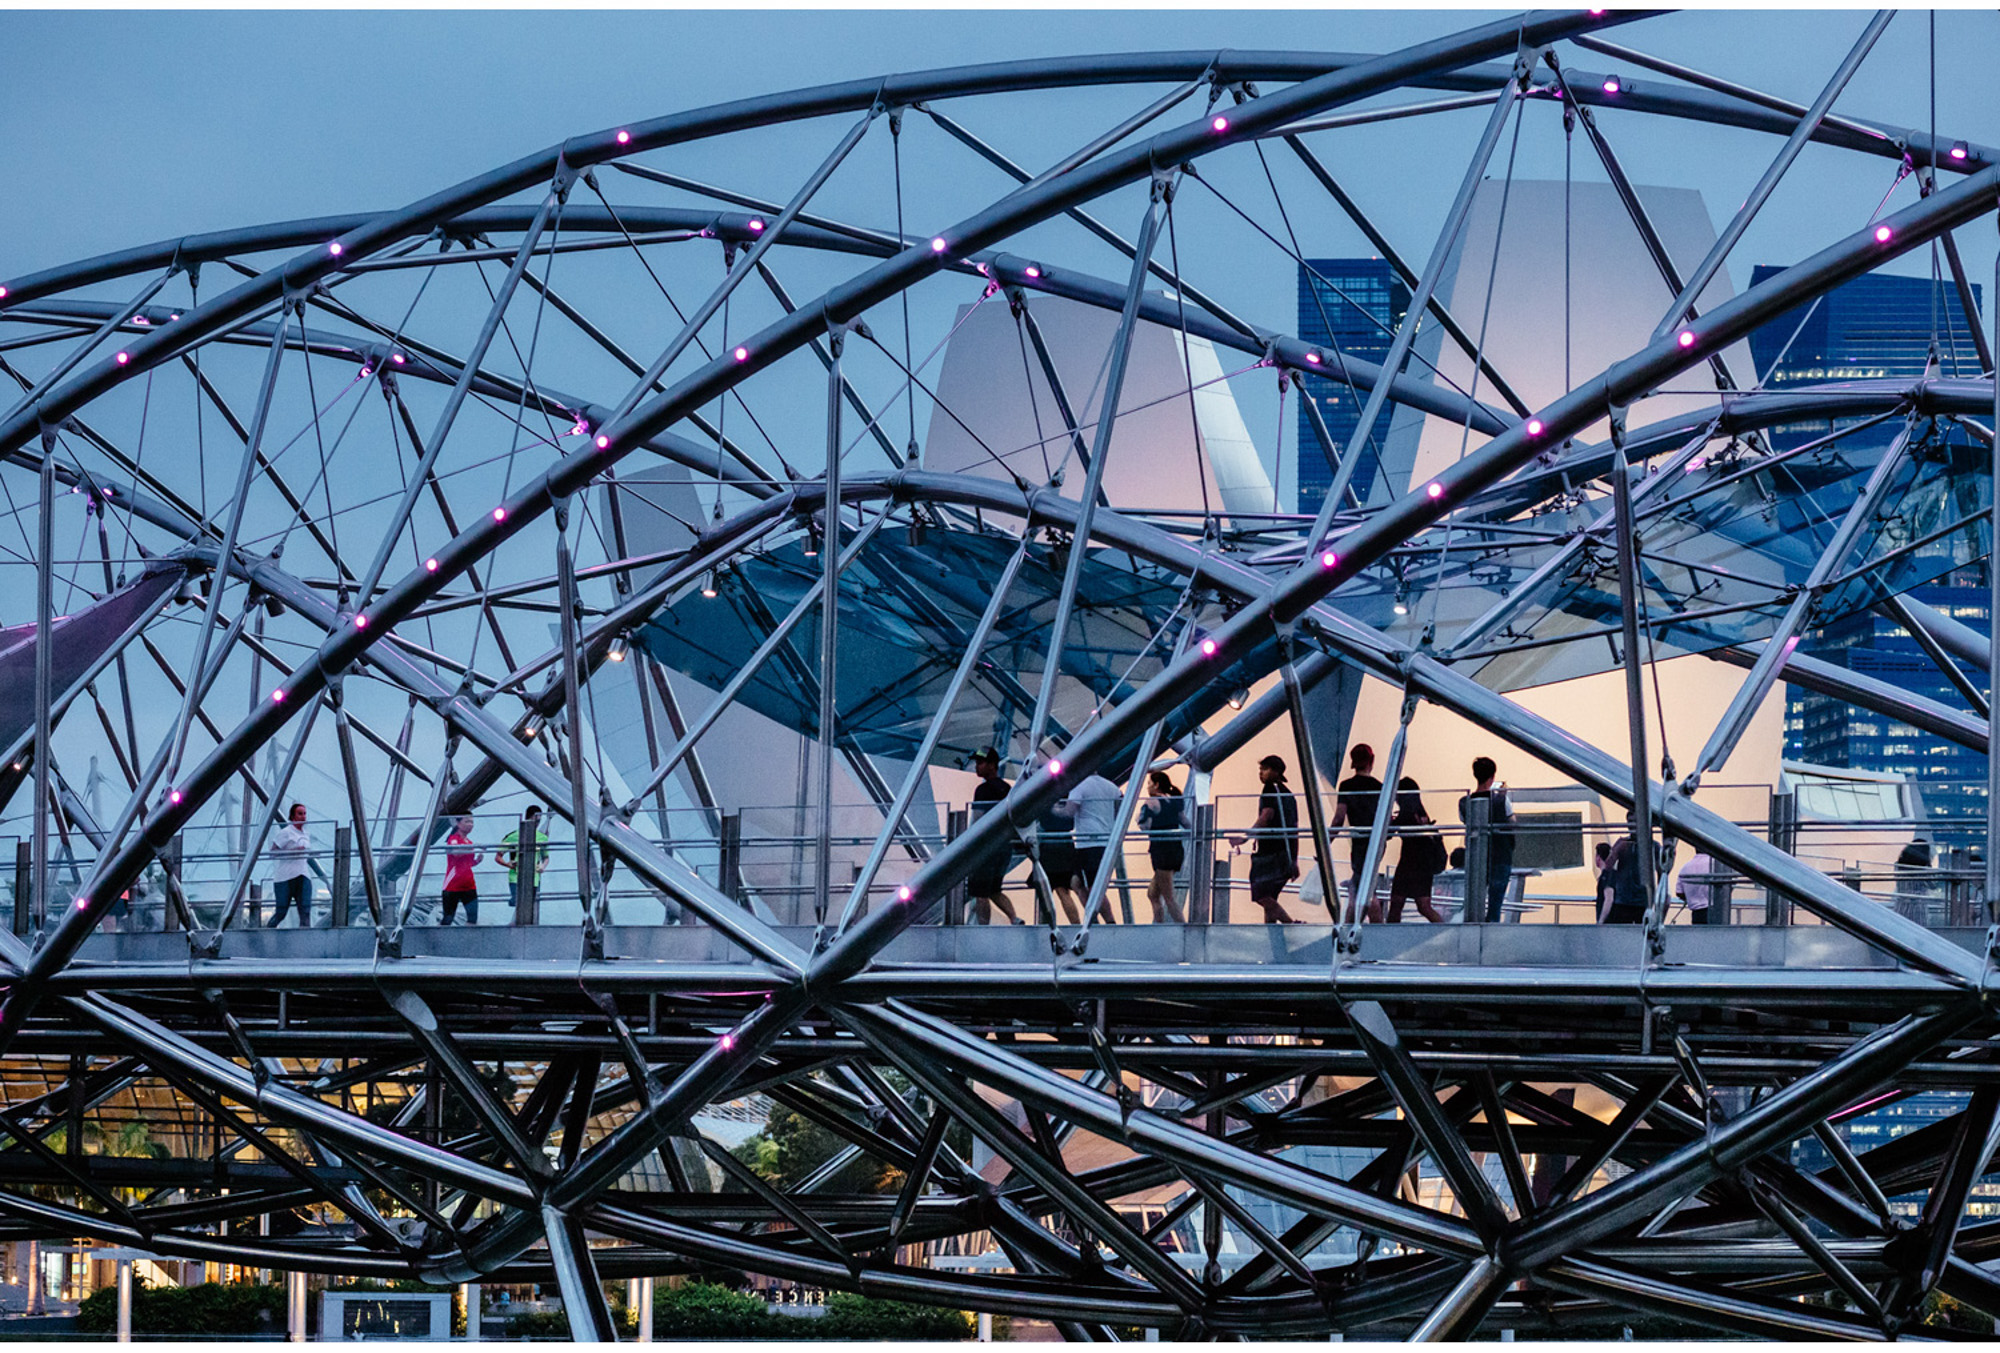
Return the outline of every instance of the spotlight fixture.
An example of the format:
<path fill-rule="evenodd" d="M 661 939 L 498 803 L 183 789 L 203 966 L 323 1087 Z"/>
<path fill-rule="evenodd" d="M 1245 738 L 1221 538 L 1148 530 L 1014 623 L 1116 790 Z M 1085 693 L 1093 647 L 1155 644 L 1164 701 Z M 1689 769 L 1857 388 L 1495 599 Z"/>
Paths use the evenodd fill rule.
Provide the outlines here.
<path fill-rule="evenodd" d="M 617 662 L 623 662 L 626 658 L 628 646 L 628 642 L 625 635 L 621 633 L 613 636 L 607 645 L 606 656 L 608 661 Z"/>
<path fill-rule="evenodd" d="M 718 595 L 718 576 L 716 570 L 711 569 L 705 576 L 702 584 L 701 593 L 703 597 L 713 599 Z"/>
<path fill-rule="evenodd" d="M 1950 158 L 1955 161 L 1965 161 L 1969 156 L 1969 144 L 1964 141 L 1958 141 L 1953 143 L 1948 152 Z"/>
<path fill-rule="evenodd" d="M 1616 95 L 1622 92 L 1622 80 L 1620 76 L 1614 74 L 1606 77 L 1602 84 L 1602 91 L 1608 95 Z"/>
<path fill-rule="evenodd" d="M 1234 710 L 1241 710 L 1247 702 L 1249 694 L 1247 688 L 1238 687 L 1227 696 L 1227 705 Z"/>

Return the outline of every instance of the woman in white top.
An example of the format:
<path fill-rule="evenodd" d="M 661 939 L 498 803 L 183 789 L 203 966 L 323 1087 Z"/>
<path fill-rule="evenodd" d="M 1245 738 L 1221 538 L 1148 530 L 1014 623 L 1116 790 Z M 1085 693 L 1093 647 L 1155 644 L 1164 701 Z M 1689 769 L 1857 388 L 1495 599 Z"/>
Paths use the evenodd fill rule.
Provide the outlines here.
<path fill-rule="evenodd" d="M 293 803 L 290 808 L 289 821 L 278 829 L 271 839 L 269 851 L 272 861 L 272 882 L 277 908 L 269 927 L 279 927 L 296 902 L 299 914 L 298 925 L 303 928 L 311 927 L 308 870 L 310 839 L 306 830 L 307 810 L 302 803 Z"/>

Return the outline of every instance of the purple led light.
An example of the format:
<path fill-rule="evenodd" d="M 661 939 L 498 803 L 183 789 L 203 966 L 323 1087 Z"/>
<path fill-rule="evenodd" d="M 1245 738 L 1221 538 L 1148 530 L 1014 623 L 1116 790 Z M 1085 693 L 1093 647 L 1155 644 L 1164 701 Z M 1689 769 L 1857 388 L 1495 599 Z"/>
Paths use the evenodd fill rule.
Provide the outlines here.
<path fill-rule="evenodd" d="M 434 557 L 426 558 L 425 565 L 426 570 L 430 572 L 436 572 L 439 568 L 439 561 Z"/>
<path fill-rule="evenodd" d="M 1205 638 L 1201 641 L 1200 648 L 1203 655 L 1209 657 L 1214 656 L 1217 650 L 1216 641 L 1212 638 Z"/>
<path fill-rule="evenodd" d="M 739 346 L 734 349 L 733 353 L 734 359 L 738 362 L 746 362 L 750 354 L 748 348 L 743 346 Z"/>
<path fill-rule="evenodd" d="M 1434 481 L 1428 485 L 1426 490 L 1428 497 L 1434 500 L 1439 499 L 1444 495 L 1444 487 L 1439 483 Z"/>
<path fill-rule="evenodd" d="M 595 438 L 595 445 L 601 450 L 609 449 L 612 440 L 607 435 L 601 434 Z"/>
<path fill-rule="evenodd" d="M 168 798 L 170 803 L 178 805 L 182 800 L 182 791 L 176 788 L 170 791 Z"/>
<path fill-rule="evenodd" d="M 1226 116 L 1218 115 L 1212 118 L 1210 125 L 1213 132 L 1220 133 L 1226 132 L 1231 124 Z"/>
<path fill-rule="evenodd" d="M 1322 360 L 1321 356 L 1315 351 L 1308 351 L 1305 355 L 1305 361 L 1309 364 L 1317 366 L 1321 364 Z"/>
<path fill-rule="evenodd" d="M 751 233 L 760 233 L 766 228 L 766 224 L 761 218 L 753 217 L 748 222 L 748 228 Z"/>
<path fill-rule="evenodd" d="M 1031 280 L 1038 280 L 1042 275 L 1042 270 L 1038 265 L 1030 264 L 1024 270 L 1026 277 Z M 4 293 L 4 289 L 0 289 L 0 293 Z"/>
<path fill-rule="evenodd" d="M 722 1050 L 727 1051 L 733 1049 L 734 1042 L 732 1033 L 724 1033 L 721 1037 L 719 1044 Z"/>
<path fill-rule="evenodd" d="M 357 613 L 354 618 L 354 626 L 358 629 L 366 629 L 368 624 L 368 619 L 366 615 L 362 613 Z"/>
<path fill-rule="evenodd" d="M 1951 159 L 1962 161 L 1969 157 L 1969 148 L 1963 143 L 1956 143 L 1950 148 L 1949 155 Z M 5 289 L 0 287 L 0 296 L 4 296 Z"/>
<path fill-rule="evenodd" d="M 506 511 L 504 507 L 496 507 L 492 513 L 493 519 L 497 522 L 504 521 L 506 515 Z"/>
<path fill-rule="evenodd" d="M 943 254 L 947 248 L 947 242 L 942 236 L 934 237 L 931 243 L 931 248 L 934 253 Z"/>
<path fill-rule="evenodd" d="M 1677 341 L 1681 348 L 1690 348 L 1695 344 L 1696 336 L 1692 331 L 1684 330 L 1679 333 Z"/>
<path fill-rule="evenodd" d="M 365 379 L 372 376 L 373 368 L 368 366 L 363 366 L 358 373 L 360 378 Z"/>
<path fill-rule="evenodd" d="M 286 698 L 286 693 L 282 687 L 273 690 L 271 698 L 274 703 L 283 703 Z"/>
<path fill-rule="evenodd" d="M 80 911 L 87 910 L 90 905 L 90 898 L 87 896 L 80 896 L 75 903 L 75 908 Z"/>
<path fill-rule="evenodd" d="M 406 359 L 404 355 L 400 353 L 394 353 L 391 358 L 392 362 L 397 365 L 401 365 L 405 364 Z"/>
<path fill-rule="evenodd" d="M 1613 76 L 1605 79 L 1602 85 L 1603 92 L 1608 95 L 1618 95 L 1622 89 L 1622 83 L 1618 77 Z"/>
<path fill-rule="evenodd" d="M 1891 239 L 1893 232 L 1890 226 L 1885 224 L 1877 227 L 1874 232 L 1874 237 L 1877 243 L 1886 243 Z"/>
<path fill-rule="evenodd" d="M 121 351 L 116 354 L 116 362 L 121 366 L 129 363 L 130 355 L 127 351 Z"/>
<path fill-rule="evenodd" d="M 1544 423 L 1538 418 L 1530 418 L 1524 427 L 1528 435 L 1532 437 L 1539 437 L 1544 432 Z"/>
<path fill-rule="evenodd" d="M 1048 771 L 1052 779 L 1062 776 L 1063 764 L 1061 760 L 1052 758 L 1048 764 Z"/>
<path fill-rule="evenodd" d="M 145 315 L 134 315 L 132 322 L 135 327 L 149 327 L 151 322 Z"/>
<path fill-rule="evenodd" d="M 899 902 L 906 904 L 911 901 L 913 895 L 911 889 L 906 885 L 898 887 L 897 897 Z"/>
<path fill-rule="evenodd" d="M 3 285 L 0 285 L 0 299 L 5 299 L 8 294 L 8 288 Z"/>
<path fill-rule="evenodd" d="M 621 129 L 616 133 L 615 138 L 616 142 L 621 145 L 629 144 L 631 137 L 629 131 Z"/>
<path fill-rule="evenodd" d="M 334 257 L 340 257 L 344 251 L 344 246 L 338 241 L 334 241 L 328 246 L 330 255 Z"/>
<path fill-rule="evenodd" d="M 1685 465 L 1683 473 L 1692 473 L 1698 471 L 1706 465 L 1706 458 L 1702 456 L 1696 456 Z"/>
<path fill-rule="evenodd" d="M 1334 551 L 1329 550 L 1322 552 L 1320 561 L 1323 568 L 1330 569 L 1334 568 L 1337 564 L 1337 557 Z"/>

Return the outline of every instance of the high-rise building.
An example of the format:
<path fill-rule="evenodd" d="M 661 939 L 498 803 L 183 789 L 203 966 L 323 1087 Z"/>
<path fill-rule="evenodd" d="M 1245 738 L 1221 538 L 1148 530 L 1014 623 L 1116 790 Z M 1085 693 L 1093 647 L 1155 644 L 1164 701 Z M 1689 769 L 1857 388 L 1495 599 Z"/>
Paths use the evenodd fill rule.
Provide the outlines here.
<path fill-rule="evenodd" d="M 1298 336 L 1333 353 L 1378 364 L 1386 357 L 1396 327 L 1401 324 L 1410 300 L 1410 290 L 1387 261 L 1379 258 L 1305 259 L 1299 267 Z M 1344 457 L 1368 393 L 1340 380 L 1337 359 L 1330 373 L 1301 377 L 1300 399 L 1311 401 L 1322 417 L 1333 444 Z M 1332 468 L 1309 418 L 1302 413 L 1297 424 L 1297 511 L 1306 514 L 1317 513 L 1332 482 Z M 1353 471 L 1352 484 L 1361 502 L 1367 502 L 1376 486 L 1382 462 L 1378 448 L 1389 432 L 1390 418 L 1384 415 L 1377 424 Z"/>
<path fill-rule="evenodd" d="M 1974 374 L 1979 360 L 1957 295 L 1925 278 L 1869 274 L 1761 326 L 1748 339 L 1759 376 L 1767 390 L 1842 380 L 1913 378 L 1923 376 L 1935 345 L 1941 372 Z M 1786 755 L 1799 761 L 1902 775 L 1918 788 L 1927 816 L 1966 822 L 1985 811 L 1985 756 L 1881 714 L 1852 707 L 1839 700 L 1790 686 L 1786 714 Z M 1957 689 L 1898 624 L 1871 611 L 1832 620 L 1807 632 L 1800 647 L 1814 656 L 1951 706 L 1964 707 Z M 1988 628 L 1988 595 L 1983 562 L 1944 573 L 1909 595 L 1978 632 Z M 1835 431 L 1832 420 L 1808 420 L 1772 429 L 1772 442 L 1782 450 Z M 1885 447 L 1902 429 L 1897 419 L 1857 431 L 1840 445 Z M 1780 269 L 1759 265 L 1752 275 L 1758 285 Z M 1949 548 L 1943 541 L 1933 549 L 1941 561 Z"/>

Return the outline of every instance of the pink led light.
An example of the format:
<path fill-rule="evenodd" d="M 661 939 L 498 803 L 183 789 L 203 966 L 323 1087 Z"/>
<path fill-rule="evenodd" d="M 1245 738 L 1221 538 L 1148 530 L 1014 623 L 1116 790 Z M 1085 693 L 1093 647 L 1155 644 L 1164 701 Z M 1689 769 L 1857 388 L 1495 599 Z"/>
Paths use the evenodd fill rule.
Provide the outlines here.
<path fill-rule="evenodd" d="M 169 321 L 177 321 L 180 317 L 180 313 L 176 312 L 169 315 Z M 5 293 L 5 288 L 0 286 L 0 297 L 4 297 Z"/>
<path fill-rule="evenodd" d="M 1031 280 L 1038 280 L 1042 275 L 1042 270 L 1038 265 L 1030 264 L 1024 270 L 1025 276 Z M 4 294 L 4 289 L 0 289 L 0 294 Z"/>
<path fill-rule="evenodd" d="M 365 379 L 371 377 L 373 372 L 373 367 L 365 366 L 359 370 L 359 377 Z"/>
<path fill-rule="evenodd" d="M 496 507 L 491 514 L 493 518 L 496 522 L 505 521 L 506 512 L 504 507 Z"/>
<path fill-rule="evenodd" d="M 332 257 L 340 257 L 344 251 L 344 247 L 338 240 L 329 244 L 329 252 Z"/>
<path fill-rule="evenodd" d="M 1212 638 L 1205 638 L 1201 641 L 1200 648 L 1203 655 L 1209 657 L 1214 656 L 1217 650 L 1216 641 Z"/>
<path fill-rule="evenodd" d="M 286 694 L 283 688 L 278 688 L 273 690 L 271 698 L 274 703 L 283 703 L 286 698 Z"/>
<path fill-rule="evenodd" d="M 1530 418 L 1524 427 L 1530 437 L 1538 437 L 1544 432 L 1544 425 L 1541 419 L 1535 418 Z"/>
<path fill-rule="evenodd" d="M 1690 348 L 1696 343 L 1696 336 L 1692 331 L 1684 330 L 1679 333 L 1677 340 L 1679 346 L 1683 348 Z"/>
<path fill-rule="evenodd" d="M 116 354 L 116 363 L 122 366 L 129 363 L 130 357 L 129 353 L 125 351 L 121 351 Z"/>
<path fill-rule="evenodd" d="M 401 365 L 405 364 L 406 359 L 402 353 L 394 353 L 391 358 L 392 362 L 397 365 Z"/>
<path fill-rule="evenodd" d="M 0 299 L 5 299 L 8 294 L 8 288 L 3 285 L 0 285 Z"/>
<path fill-rule="evenodd" d="M 365 629 L 368 624 L 368 619 L 366 615 L 361 613 L 357 613 L 354 618 L 354 626 L 358 629 Z"/>
<path fill-rule="evenodd" d="M 606 435 L 601 434 L 595 438 L 595 444 L 601 451 L 609 448 L 611 444 L 610 438 Z"/>
<path fill-rule="evenodd" d="M 1229 129 L 1230 123 L 1226 116 L 1218 115 L 1211 119 L 1211 129 L 1217 133 L 1223 133 Z"/>
<path fill-rule="evenodd" d="M 169 802 L 176 805 L 180 803 L 183 797 L 182 792 L 178 789 L 172 789 L 168 796 Z"/>
<path fill-rule="evenodd" d="M 746 362 L 750 354 L 747 347 L 739 346 L 734 349 L 733 353 L 734 359 L 738 362 Z"/>
<path fill-rule="evenodd" d="M 1051 777 L 1054 778 L 1058 777 L 1062 774 L 1063 764 L 1061 760 L 1052 758 L 1048 765 L 1048 770 Z"/>
<path fill-rule="evenodd" d="M 1969 152 L 1968 147 L 1961 143 L 1953 145 L 1949 152 L 1950 158 L 1961 161 L 1967 159 Z M 4 296 L 5 288 L 0 288 L 0 296 Z"/>
<path fill-rule="evenodd" d="M 135 315 L 132 320 L 135 327 L 149 327 L 151 322 L 145 315 Z"/>
<path fill-rule="evenodd" d="M 426 558 L 425 565 L 426 570 L 430 572 L 436 572 L 439 568 L 439 561 L 434 557 Z"/>
<path fill-rule="evenodd" d="M 621 145 L 629 144 L 631 137 L 629 131 L 620 129 L 615 136 L 616 142 Z"/>
<path fill-rule="evenodd" d="M 753 217 L 748 221 L 748 229 L 753 233 L 760 233 L 766 228 L 766 224 L 761 218 Z"/>
<path fill-rule="evenodd" d="M 1428 496 L 1434 500 L 1441 498 L 1444 492 L 1443 486 L 1437 482 L 1433 482 L 1428 485 L 1426 492 Z"/>
<path fill-rule="evenodd" d="M 1317 366 L 1321 364 L 1323 358 L 1316 352 L 1310 351 L 1305 354 L 1305 361 L 1309 364 Z"/>
<path fill-rule="evenodd" d="M 947 250 L 947 241 L 942 237 L 934 237 L 931 243 L 932 252 L 941 254 Z"/>
<path fill-rule="evenodd" d="M 1608 95 L 1615 95 L 1620 93 L 1622 89 L 1622 84 L 1618 77 L 1613 76 L 1605 79 L 1602 85 L 1603 92 Z"/>
<path fill-rule="evenodd" d="M 911 901 L 913 895 L 911 889 L 906 885 L 898 888 L 897 897 L 899 902 L 906 903 Z"/>
<path fill-rule="evenodd" d="M 1885 224 L 1875 228 L 1874 237 L 1878 243 L 1886 243 L 1891 239 L 1893 232 L 1890 226 Z"/>
<path fill-rule="evenodd" d="M 1330 569 L 1334 568 L 1337 564 L 1337 557 L 1334 551 L 1328 550 L 1321 554 L 1320 561 L 1323 568 Z"/>
<path fill-rule="evenodd" d="M 88 896 L 83 896 L 78 898 L 75 904 L 75 908 L 80 911 L 87 910 L 90 905 L 90 900 Z"/>
<path fill-rule="evenodd" d="M 734 1042 L 732 1033 L 726 1033 L 721 1036 L 720 1043 L 722 1050 L 727 1051 L 733 1048 Z"/>

